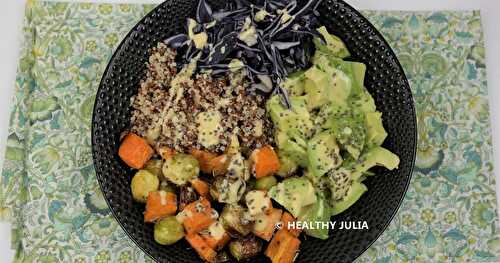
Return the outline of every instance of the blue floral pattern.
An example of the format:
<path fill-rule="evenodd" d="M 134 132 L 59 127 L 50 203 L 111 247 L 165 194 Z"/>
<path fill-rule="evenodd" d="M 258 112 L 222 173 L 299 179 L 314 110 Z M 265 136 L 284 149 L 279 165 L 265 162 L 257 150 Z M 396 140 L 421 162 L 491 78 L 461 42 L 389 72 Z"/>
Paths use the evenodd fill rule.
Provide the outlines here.
<path fill-rule="evenodd" d="M 19 63 L 5 159 L 0 184 L 0 218 L 13 222 L 13 246 L 17 251 L 15 261 L 21 262 L 152 262 L 126 236 L 110 213 L 98 187 L 92 163 L 90 139 L 90 124 L 93 104 L 99 79 L 115 47 L 137 21 L 152 9 L 152 5 L 106 4 L 27 1 L 24 37 Z M 492 262 L 500 260 L 500 237 L 496 230 L 498 225 L 495 196 L 483 36 L 478 12 L 368 12 L 364 13 L 379 28 L 396 52 L 410 80 L 417 108 L 419 141 L 416 167 L 412 183 L 402 207 L 391 225 L 370 249 L 356 261 L 361 262 L 451 262 L 457 261 Z"/>

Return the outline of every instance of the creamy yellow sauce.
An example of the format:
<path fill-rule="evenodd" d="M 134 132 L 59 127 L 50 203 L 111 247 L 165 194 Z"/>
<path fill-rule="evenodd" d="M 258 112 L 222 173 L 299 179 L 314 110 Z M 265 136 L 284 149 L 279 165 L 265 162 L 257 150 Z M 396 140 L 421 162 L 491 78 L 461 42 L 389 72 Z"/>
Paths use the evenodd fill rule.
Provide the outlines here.
<path fill-rule="evenodd" d="M 202 112 L 197 115 L 196 120 L 198 127 L 198 142 L 206 148 L 219 144 L 220 140 L 221 133 L 220 125 L 222 118 L 221 114 L 217 111 L 209 111 L 205 112 Z"/>

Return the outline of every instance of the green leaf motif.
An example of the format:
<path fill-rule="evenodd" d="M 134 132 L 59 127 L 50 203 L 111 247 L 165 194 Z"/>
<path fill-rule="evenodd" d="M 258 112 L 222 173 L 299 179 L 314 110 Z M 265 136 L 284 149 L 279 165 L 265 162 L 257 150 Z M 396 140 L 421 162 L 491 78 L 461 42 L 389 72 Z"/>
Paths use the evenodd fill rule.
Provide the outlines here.
<path fill-rule="evenodd" d="M 393 17 L 388 17 L 385 19 L 384 20 L 382 24 L 382 27 L 387 28 L 391 28 L 397 25 L 399 25 L 403 23 L 403 20 Z"/>
<path fill-rule="evenodd" d="M 100 60 L 93 57 L 85 57 L 81 63 L 80 66 L 80 68 L 88 68 L 95 64 L 99 64 L 100 62 Z"/>
<path fill-rule="evenodd" d="M 447 23 L 448 21 L 448 19 L 444 13 L 440 12 L 435 12 L 437 13 L 434 13 L 426 19 L 426 21 L 430 21 L 436 23 Z"/>
<path fill-rule="evenodd" d="M 52 115 L 52 112 L 59 108 L 56 98 L 52 97 L 47 97 L 49 98 L 43 98 L 35 99 L 31 106 L 31 111 L 29 115 L 29 119 L 33 121 L 41 121 L 49 119 Z"/>

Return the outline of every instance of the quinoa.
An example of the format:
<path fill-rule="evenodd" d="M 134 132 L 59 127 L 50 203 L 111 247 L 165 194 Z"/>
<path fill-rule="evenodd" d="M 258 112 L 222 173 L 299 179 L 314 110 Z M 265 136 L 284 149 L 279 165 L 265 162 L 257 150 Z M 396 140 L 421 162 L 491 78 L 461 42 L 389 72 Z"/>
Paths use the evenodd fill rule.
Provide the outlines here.
<path fill-rule="evenodd" d="M 213 152 L 220 153 L 226 150 L 231 141 L 232 136 L 237 136 L 240 145 L 243 149 L 252 150 L 272 143 L 272 123 L 266 115 L 265 106 L 265 97 L 248 89 L 249 84 L 242 72 L 231 72 L 226 77 L 214 78 L 208 74 L 198 73 L 193 76 L 174 81 L 178 81 L 178 86 L 174 89 L 172 80 L 184 73 L 178 72 L 175 60 L 176 52 L 160 42 L 156 47 L 151 49 L 145 78 L 141 81 L 138 94 L 132 97 L 131 102 L 132 111 L 131 122 L 131 131 L 147 139 L 155 147 L 168 147 L 181 152 L 187 152 L 192 148 L 203 149 Z M 198 136 L 199 124 L 196 120 L 199 113 L 216 112 L 221 118 L 216 127 L 211 127 L 218 135 L 218 143 L 205 148 L 200 142 Z"/>

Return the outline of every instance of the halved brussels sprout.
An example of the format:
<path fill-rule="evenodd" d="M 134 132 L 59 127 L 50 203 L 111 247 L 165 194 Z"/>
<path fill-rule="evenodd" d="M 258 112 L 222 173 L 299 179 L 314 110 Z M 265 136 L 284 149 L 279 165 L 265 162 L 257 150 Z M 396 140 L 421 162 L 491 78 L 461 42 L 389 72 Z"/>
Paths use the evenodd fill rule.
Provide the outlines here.
<path fill-rule="evenodd" d="M 132 195 L 135 200 L 139 202 L 145 203 L 147 199 L 149 192 L 158 190 L 159 186 L 159 181 L 158 177 L 147 170 L 139 170 L 132 179 L 131 183 L 131 187 Z"/>

